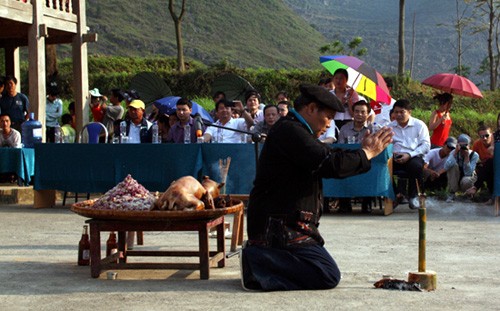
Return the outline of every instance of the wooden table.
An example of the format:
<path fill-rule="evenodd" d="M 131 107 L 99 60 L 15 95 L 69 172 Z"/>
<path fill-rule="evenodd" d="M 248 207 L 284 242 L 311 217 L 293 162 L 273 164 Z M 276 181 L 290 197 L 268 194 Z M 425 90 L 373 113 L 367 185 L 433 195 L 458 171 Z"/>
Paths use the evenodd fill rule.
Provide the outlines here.
<path fill-rule="evenodd" d="M 225 267 L 224 215 L 216 218 L 191 220 L 180 220 L 176 221 L 168 220 L 140 220 L 136 221 L 122 220 L 91 219 L 86 221 L 90 227 L 90 241 L 91 277 L 98 278 L 102 270 L 115 269 L 187 269 L 200 270 L 200 279 L 209 279 L 209 270 L 211 266 Z M 198 231 L 199 251 L 159 251 L 127 250 L 126 235 L 126 231 Z M 127 257 L 131 256 L 154 257 L 199 257 L 199 263 L 127 263 Z M 114 231 L 118 231 L 118 253 L 101 259 L 101 232 L 105 232 Z M 217 251 L 209 251 L 209 232 L 211 228 L 216 228 L 217 236 Z"/>

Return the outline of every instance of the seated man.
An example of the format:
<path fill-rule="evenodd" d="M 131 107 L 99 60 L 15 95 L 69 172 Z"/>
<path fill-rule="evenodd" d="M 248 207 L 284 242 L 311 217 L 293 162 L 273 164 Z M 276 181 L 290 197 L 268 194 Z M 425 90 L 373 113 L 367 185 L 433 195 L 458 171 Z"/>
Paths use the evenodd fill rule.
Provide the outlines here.
<path fill-rule="evenodd" d="M 472 149 L 479 153 L 480 161 L 476 167 L 477 179 L 472 187 L 466 190 L 466 194 L 472 197 L 482 188 L 485 182 L 490 195 L 493 195 L 494 182 L 494 144 L 500 141 L 500 130 L 497 129 L 493 135 L 491 135 L 491 128 L 481 125 L 478 130 L 478 136 L 481 138 L 474 142 Z M 495 201 L 493 196 L 485 204 L 491 205 Z M 497 119 L 497 125 L 500 120 L 500 113 Z"/>
<path fill-rule="evenodd" d="M 301 290 L 330 289 L 336 287 L 340 280 L 340 272 L 334 260 L 325 248 L 323 239 L 318 230 L 322 204 L 322 178 L 342 178 L 366 172 L 371 168 L 370 160 L 384 150 L 391 141 L 392 131 L 387 128 L 364 138 L 360 149 L 354 150 L 333 149 L 329 146 L 318 141 L 318 136 L 327 129 L 336 112 L 345 110 L 340 101 L 323 87 L 312 85 L 300 85 L 301 94 L 295 101 L 295 110 L 292 109 L 286 117 L 280 118 L 272 128 L 260 156 L 253 188 L 250 193 L 247 222 L 248 240 L 241 254 L 242 282 L 244 289 L 271 291 L 282 290 Z"/>
<path fill-rule="evenodd" d="M 197 143 L 197 138 L 196 127 L 194 119 L 191 117 L 192 111 L 192 102 L 186 98 L 180 98 L 176 104 L 176 113 L 178 120 L 169 130 L 167 138 L 167 142 L 180 143 L 185 143 L 187 138 L 189 137 L 189 143 Z M 185 134 L 185 130 L 187 124 L 190 128 L 188 137 Z M 202 132 L 204 132 L 204 126 L 200 126 L 202 127 Z"/>
<path fill-rule="evenodd" d="M 72 118 L 70 114 L 64 114 L 61 119 L 63 126 L 62 125 L 61 130 L 63 137 L 63 142 L 66 143 L 74 143 L 75 141 L 76 133 L 75 129 L 71 126 Z"/>
<path fill-rule="evenodd" d="M 152 143 L 152 135 L 151 130 L 152 123 L 144 117 L 145 105 L 143 101 L 137 99 L 131 101 L 128 107 L 127 115 L 125 119 L 126 125 L 126 136 L 128 136 L 128 143 Z M 120 136 L 119 126 L 115 126 L 115 136 Z M 116 121 L 117 124 L 121 121 Z"/>
<path fill-rule="evenodd" d="M 263 139 L 264 140 L 272 126 L 274 125 L 279 118 L 279 115 L 277 106 L 273 105 L 268 105 L 263 109 L 264 113 L 264 119 L 262 122 L 258 122 L 254 127 L 252 132 L 262 135 Z"/>
<path fill-rule="evenodd" d="M 448 137 L 445 142 L 443 147 L 431 149 L 424 157 L 424 180 L 425 188 L 428 189 L 439 190 L 447 187 L 447 176 L 446 171 L 444 168 L 445 163 L 450 153 L 455 150 L 457 144 L 457 140 L 453 137 Z"/>
<path fill-rule="evenodd" d="M 15 129 L 11 128 L 11 120 L 9 115 L 3 112 L 0 116 L 0 128 L 2 131 L 0 137 L 0 147 L 22 148 L 21 140 L 21 136 L 20 132 Z"/>
<path fill-rule="evenodd" d="M 21 134 L 15 129 L 11 128 L 11 123 L 10 116 L 3 112 L 0 116 L 0 129 L 2 130 L 0 133 L 0 147 L 20 148 L 22 147 L 21 140 Z M 16 183 L 16 174 L 10 172 L 0 173 L 0 181 L 8 181 L 11 183 Z"/>
<path fill-rule="evenodd" d="M 444 168 L 447 172 L 448 182 L 448 191 L 449 193 L 446 202 L 450 203 L 454 202 L 456 191 L 465 191 L 474 185 L 477 178 L 475 172 L 476 165 L 479 159 L 478 153 L 470 149 L 469 147 L 471 140 L 469 136 L 465 134 L 460 134 L 457 140 L 458 144 L 454 151 L 449 156 L 446 161 Z"/>
<path fill-rule="evenodd" d="M 244 110 L 241 102 L 237 101 L 233 103 L 225 99 L 221 99 L 216 104 L 215 108 L 218 120 L 213 124 L 216 125 L 226 127 L 231 129 L 235 129 L 243 131 L 248 131 L 249 128 L 254 125 L 253 120 L 249 113 Z M 204 142 L 229 143 L 244 143 L 246 142 L 244 134 L 227 129 L 220 128 L 213 126 L 208 126 L 204 134 Z M 232 112 L 233 106 L 240 111 L 244 118 L 240 118 L 236 119 L 232 118 Z"/>
<path fill-rule="evenodd" d="M 394 172 L 403 171 L 408 174 L 408 186 L 409 206 L 412 210 L 418 208 L 418 204 L 416 181 L 417 179 L 420 185 L 423 189 L 423 172 L 424 162 L 423 158 L 430 148 L 430 135 L 426 124 L 422 121 L 411 116 L 412 107 L 409 101 L 405 99 L 400 99 L 394 103 L 393 111 L 396 120 L 390 124 L 394 132 L 393 143 L 394 162 L 393 169 Z M 402 189 L 395 189 L 396 194 L 402 194 Z M 401 195 L 397 196 L 401 199 Z"/>
<path fill-rule="evenodd" d="M 365 100 L 361 100 L 353 104 L 352 108 L 353 110 L 353 121 L 347 123 L 340 129 L 338 143 L 349 143 L 348 138 L 351 137 L 351 143 L 361 143 L 362 138 L 363 138 L 368 130 L 371 130 L 371 126 L 367 125 L 367 121 L 371 110 L 371 106 Z M 339 213 L 349 213 L 352 211 L 351 198 L 341 198 L 339 201 Z M 362 202 L 362 213 L 371 213 L 371 198 L 365 197 Z"/>
<path fill-rule="evenodd" d="M 283 117 L 287 115 L 291 107 L 291 103 L 289 101 L 285 100 L 278 102 L 278 104 L 277 105 L 280 116 Z"/>

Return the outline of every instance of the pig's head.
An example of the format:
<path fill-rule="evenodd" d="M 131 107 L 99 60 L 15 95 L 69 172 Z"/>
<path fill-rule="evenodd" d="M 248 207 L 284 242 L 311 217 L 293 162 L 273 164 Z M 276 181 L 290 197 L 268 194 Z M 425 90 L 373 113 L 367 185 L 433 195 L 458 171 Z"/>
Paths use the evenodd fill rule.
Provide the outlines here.
<path fill-rule="evenodd" d="M 214 199 L 215 198 L 219 197 L 220 192 L 220 188 L 224 186 L 224 182 L 220 184 L 212 180 L 207 176 L 204 176 L 201 184 L 207 191 L 206 195 L 202 198 L 202 201 L 204 201 L 206 210 L 207 209 L 213 209 L 215 208 Z"/>
<path fill-rule="evenodd" d="M 218 183 L 213 180 L 210 179 L 209 176 L 204 176 L 201 184 L 210 194 L 213 197 L 211 198 L 216 198 L 219 196 L 220 192 L 220 188 L 221 188 L 226 184 L 224 183 Z"/>

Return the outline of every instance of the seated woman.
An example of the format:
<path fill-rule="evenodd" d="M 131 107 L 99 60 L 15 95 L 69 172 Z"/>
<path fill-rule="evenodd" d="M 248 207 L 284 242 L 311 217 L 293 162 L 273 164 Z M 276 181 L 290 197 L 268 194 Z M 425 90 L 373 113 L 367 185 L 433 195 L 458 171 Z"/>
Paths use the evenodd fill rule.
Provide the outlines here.
<path fill-rule="evenodd" d="M 353 89 L 347 85 L 348 78 L 348 74 L 347 70 L 340 68 L 335 71 L 333 77 L 333 83 L 335 88 L 331 91 L 341 102 L 343 104 L 345 111 L 337 113 L 334 118 L 336 124 L 339 129 L 345 124 L 352 120 L 353 111 L 352 110 L 352 105 L 359 101 L 359 96 L 357 92 Z"/>

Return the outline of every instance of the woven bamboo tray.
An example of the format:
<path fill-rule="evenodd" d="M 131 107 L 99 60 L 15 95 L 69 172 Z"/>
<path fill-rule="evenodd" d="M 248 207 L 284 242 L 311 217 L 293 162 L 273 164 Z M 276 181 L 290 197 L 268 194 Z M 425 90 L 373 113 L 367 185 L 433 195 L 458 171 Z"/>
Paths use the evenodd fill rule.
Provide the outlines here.
<path fill-rule="evenodd" d="M 160 221 L 169 220 L 171 221 L 176 220 L 180 221 L 185 220 L 214 219 L 227 214 L 231 214 L 243 209 L 243 203 L 239 200 L 231 200 L 229 207 L 206 210 L 200 210 L 164 211 L 155 210 L 151 211 L 131 211 L 109 210 L 103 210 L 93 209 L 93 205 L 96 200 L 86 200 L 72 205 L 71 210 L 77 214 L 86 217 L 96 219 L 126 220 L 131 221 L 156 220 Z"/>

